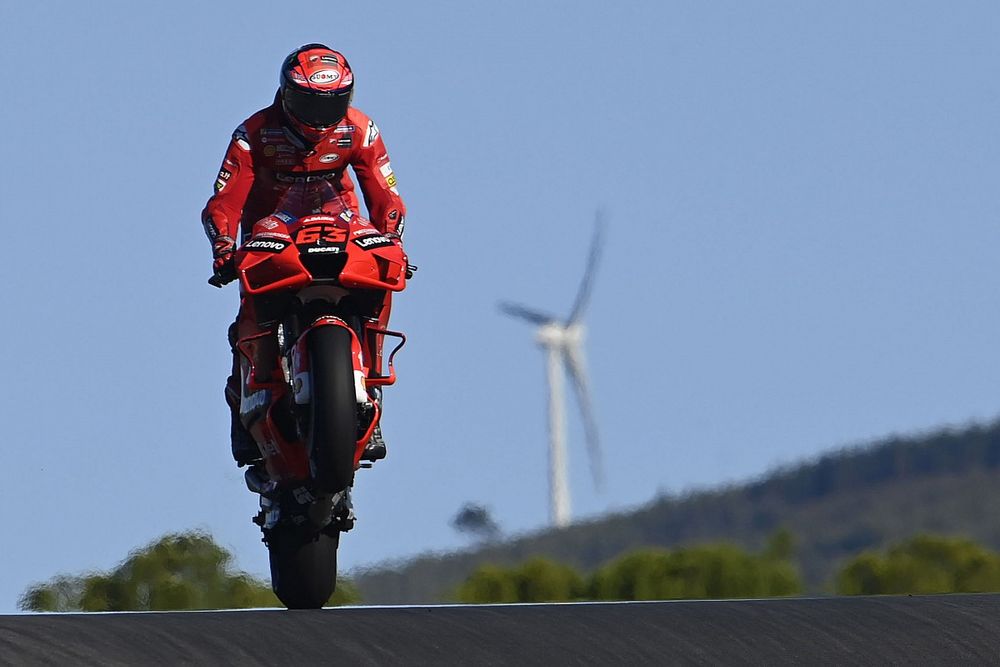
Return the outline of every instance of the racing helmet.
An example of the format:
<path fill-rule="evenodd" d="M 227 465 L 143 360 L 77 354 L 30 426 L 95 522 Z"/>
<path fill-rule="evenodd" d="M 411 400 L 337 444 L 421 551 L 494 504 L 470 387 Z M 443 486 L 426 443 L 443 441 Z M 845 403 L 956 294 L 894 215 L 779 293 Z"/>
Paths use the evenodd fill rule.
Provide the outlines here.
<path fill-rule="evenodd" d="M 312 43 L 300 47 L 288 55 L 282 63 L 279 80 L 279 94 L 285 115 L 296 131 L 307 139 L 318 141 L 346 115 L 353 95 L 354 81 L 352 71 L 345 57 L 340 53 L 322 44 Z"/>

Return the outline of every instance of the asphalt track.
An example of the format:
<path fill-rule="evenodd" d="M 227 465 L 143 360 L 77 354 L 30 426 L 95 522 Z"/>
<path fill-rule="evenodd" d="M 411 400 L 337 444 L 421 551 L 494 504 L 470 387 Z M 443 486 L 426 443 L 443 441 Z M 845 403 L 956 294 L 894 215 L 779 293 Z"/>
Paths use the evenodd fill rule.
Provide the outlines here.
<path fill-rule="evenodd" d="M 901 664 L 1000 664 L 1000 595 L 958 595 L 948 596 L 663 602 L 607 604 L 346 608 L 315 611 L 253 611 L 120 614 L 68 614 L 0 616 L 0 663 L 16 665 L 47 664 L 72 665 L 229 664 L 250 665 L 347 664 L 351 665 L 628 664 L 794 664 L 798 665 Z"/>

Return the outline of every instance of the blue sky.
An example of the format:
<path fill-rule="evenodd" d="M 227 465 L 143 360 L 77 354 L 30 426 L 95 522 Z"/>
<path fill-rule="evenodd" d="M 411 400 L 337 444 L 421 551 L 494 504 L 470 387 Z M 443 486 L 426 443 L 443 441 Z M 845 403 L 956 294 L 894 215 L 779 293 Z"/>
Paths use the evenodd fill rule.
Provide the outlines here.
<path fill-rule="evenodd" d="M 547 523 L 544 366 L 529 327 L 498 315 L 495 302 L 505 298 L 564 313 L 571 306 L 598 205 L 610 214 L 606 250 L 589 312 L 587 351 L 608 469 L 604 493 L 591 488 L 578 423 L 570 405 L 571 488 L 577 517 L 627 508 L 666 494 L 757 476 L 774 466 L 885 435 L 992 418 L 1000 401 L 997 156 L 1000 109 L 1000 5 L 990 2 L 568 2 L 336 4 L 294 12 L 261 3 L 17 3 L 0 9 L 3 87 L 0 212 L 11 248 L 3 264 L 2 388 L 5 516 L 0 611 L 10 611 L 26 585 L 58 573 L 111 568 L 132 549 L 171 531 L 202 527 L 235 552 L 242 568 L 263 575 L 267 556 L 250 518 L 256 506 L 230 459 L 222 387 L 229 363 L 224 331 L 236 308 L 236 290 L 207 287 L 211 257 L 198 220 L 233 127 L 272 99 L 280 59 L 301 42 L 324 41 L 347 53 L 358 76 L 356 104 L 379 122 L 409 211 L 406 242 L 420 273 L 396 303 L 393 324 L 411 337 L 399 360 L 400 383 L 385 393 L 390 457 L 357 479 L 358 528 L 342 541 L 341 561 L 347 568 L 465 544 L 447 524 L 464 501 L 484 503 L 509 533 L 539 529 Z"/>

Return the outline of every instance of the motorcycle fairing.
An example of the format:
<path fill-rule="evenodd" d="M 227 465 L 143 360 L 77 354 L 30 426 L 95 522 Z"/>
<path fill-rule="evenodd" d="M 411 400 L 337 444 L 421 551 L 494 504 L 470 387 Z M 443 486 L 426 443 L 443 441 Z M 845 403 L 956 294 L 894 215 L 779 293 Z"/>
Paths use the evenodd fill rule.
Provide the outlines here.
<path fill-rule="evenodd" d="M 256 223 L 247 242 L 236 253 L 236 264 L 244 294 L 253 296 L 301 288 L 313 282 L 314 277 L 303 263 L 301 256 L 339 255 L 345 258 L 337 279 L 343 287 L 395 291 L 405 290 L 408 258 L 400 247 L 389 238 L 381 235 L 365 220 L 359 216 L 315 214 L 296 218 L 285 215 L 271 215 Z M 357 251 L 349 252 L 347 247 L 349 238 Z"/>
<path fill-rule="evenodd" d="M 282 406 L 290 401 L 290 388 L 278 363 L 273 331 L 266 330 L 240 339 L 237 347 L 241 354 L 241 399 L 239 409 L 240 419 L 258 445 L 272 479 L 281 482 L 306 479 L 309 474 L 308 456 L 298 437 L 295 424 L 286 418 L 283 423 L 279 417 L 288 413 Z"/>
<path fill-rule="evenodd" d="M 255 296 L 277 291 L 298 289 L 309 284 L 313 279 L 302 263 L 299 251 L 288 232 L 284 216 L 271 215 L 255 223 L 250 239 L 237 252 L 236 260 L 243 293 Z"/>

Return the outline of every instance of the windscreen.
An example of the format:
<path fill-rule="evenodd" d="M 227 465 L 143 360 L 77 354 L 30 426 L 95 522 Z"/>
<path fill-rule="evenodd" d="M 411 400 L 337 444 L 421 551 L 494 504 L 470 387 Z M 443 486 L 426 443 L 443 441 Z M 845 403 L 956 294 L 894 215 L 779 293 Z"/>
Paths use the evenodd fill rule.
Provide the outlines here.
<path fill-rule="evenodd" d="M 321 178 L 316 178 L 312 181 L 306 174 L 300 181 L 290 184 L 280 197 L 276 206 L 275 213 L 282 213 L 293 219 L 299 218 L 307 215 L 322 214 L 337 216 L 344 212 L 349 210 L 347 199 L 334 188 L 328 180 Z"/>

